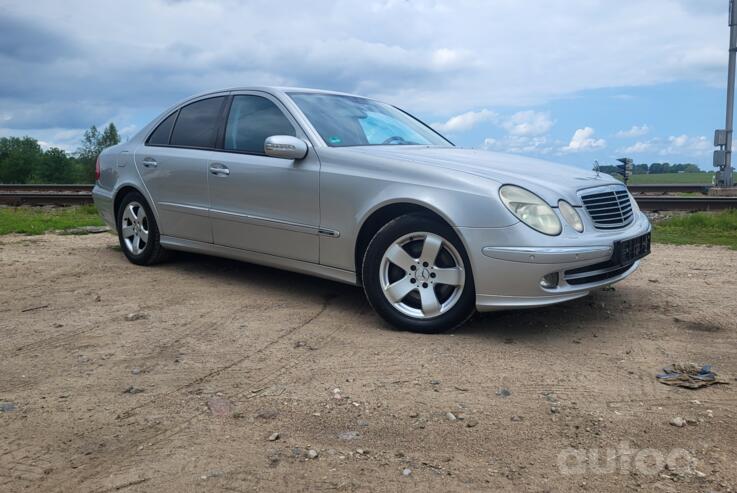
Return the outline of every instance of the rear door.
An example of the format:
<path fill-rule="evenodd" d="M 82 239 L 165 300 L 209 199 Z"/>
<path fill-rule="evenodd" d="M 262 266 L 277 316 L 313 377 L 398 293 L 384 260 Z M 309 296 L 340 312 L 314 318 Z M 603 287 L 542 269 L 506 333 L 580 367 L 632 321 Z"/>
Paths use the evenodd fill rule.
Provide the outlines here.
<path fill-rule="evenodd" d="M 221 151 L 208 162 L 211 211 L 213 238 L 216 244 L 316 263 L 319 259 L 319 160 L 310 144 L 305 159 L 295 160 L 265 156 L 264 140 L 271 135 L 293 135 L 310 142 L 296 122 L 276 98 L 268 94 L 256 91 L 234 93 L 228 113 Z"/>
<path fill-rule="evenodd" d="M 187 104 L 167 117 L 150 136 L 145 143 L 136 150 L 135 160 L 144 182 L 156 206 L 159 217 L 159 227 L 162 235 L 210 243 L 213 239 L 209 215 L 208 178 L 208 167 L 221 130 L 223 113 L 227 97 L 221 95 L 207 97 Z"/>

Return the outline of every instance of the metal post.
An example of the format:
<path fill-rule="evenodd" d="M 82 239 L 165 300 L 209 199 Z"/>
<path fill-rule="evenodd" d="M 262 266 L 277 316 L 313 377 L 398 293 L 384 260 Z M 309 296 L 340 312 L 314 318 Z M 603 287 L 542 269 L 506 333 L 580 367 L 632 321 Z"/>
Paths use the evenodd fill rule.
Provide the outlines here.
<path fill-rule="evenodd" d="M 730 40 L 729 51 L 728 78 L 727 92 L 726 123 L 725 127 L 726 135 L 724 163 L 722 167 L 722 174 L 721 179 L 717 181 L 721 186 L 728 187 L 733 187 L 733 169 L 731 165 L 732 149 L 734 103 L 735 77 L 735 64 L 737 56 L 737 10 L 735 6 L 734 0 L 730 0 L 729 11 Z"/>

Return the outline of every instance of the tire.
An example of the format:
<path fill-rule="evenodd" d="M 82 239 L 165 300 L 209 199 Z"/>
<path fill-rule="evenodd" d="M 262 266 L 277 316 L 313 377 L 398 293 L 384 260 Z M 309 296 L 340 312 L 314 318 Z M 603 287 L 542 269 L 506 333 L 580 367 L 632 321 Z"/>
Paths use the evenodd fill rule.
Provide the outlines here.
<path fill-rule="evenodd" d="M 138 192 L 130 192 L 124 196 L 119 208 L 116 221 L 120 246 L 128 260 L 137 265 L 153 265 L 164 260 L 168 252 L 161 246 L 159 230 L 154 216 L 145 198 Z"/>
<path fill-rule="evenodd" d="M 438 333 L 453 329 L 465 323 L 475 313 L 475 289 L 469 260 L 462 243 L 452 228 L 440 221 L 419 214 L 408 214 L 392 220 L 377 232 L 367 247 L 362 264 L 362 278 L 365 292 L 369 302 L 374 309 L 384 320 L 397 329 L 423 333 Z"/>

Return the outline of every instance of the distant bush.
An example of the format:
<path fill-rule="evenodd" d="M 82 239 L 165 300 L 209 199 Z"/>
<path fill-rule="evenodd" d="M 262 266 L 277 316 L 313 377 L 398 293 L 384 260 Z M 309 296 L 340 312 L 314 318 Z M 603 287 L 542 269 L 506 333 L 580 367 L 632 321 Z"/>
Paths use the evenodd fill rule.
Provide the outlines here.
<path fill-rule="evenodd" d="M 44 151 L 36 139 L 29 137 L 0 137 L 0 183 L 14 184 L 41 183 L 66 184 L 94 183 L 95 159 L 103 149 L 121 142 L 115 124 L 111 123 L 100 133 L 94 125 L 86 131 L 80 147 L 77 152 L 70 154 L 61 149 L 53 147 Z"/>

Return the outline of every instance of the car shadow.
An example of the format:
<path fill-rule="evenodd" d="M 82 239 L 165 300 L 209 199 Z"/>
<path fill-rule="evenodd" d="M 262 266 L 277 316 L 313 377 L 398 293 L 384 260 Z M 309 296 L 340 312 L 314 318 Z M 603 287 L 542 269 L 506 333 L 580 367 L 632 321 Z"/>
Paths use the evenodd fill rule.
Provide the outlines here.
<path fill-rule="evenodd" d="M 625 296 L 621 291 L 603 291 L 597 288 L 588 296 L 560 304 L 538 308 L 510 310 L 477 314 L 466 324 L 445 334 L 476 337 L 496 343 L 532 342 L 548 340 L 556 334 L 567 339 L 600 333 L 615 329 L 617 324 L 608 323 L 628 300 L 637 299 L 640 288 L 632 287 Z M 333 309 L 356 312 L 362 314 L 371 313 L 378 329 L 392 330 L 372 310 L 365 298 L 362 288 L 316 277 L 236 260 L 178 251 L 171 260 L 161 267 L 176 269 L 207 279 L 215 278 L 224 283 L 246 283 L 264 290 L 279 292 L 286 298 L 293 295 L 308 296 L 316 302 L 330 301 Z"/>
<path fill-rule="evenodd" d="M 342 299 L 352 305 L 363 302 L 367 305 L 361 288 L 347 284 L 280 269 L 242 261 L 188 252 L 175 252 L 171 259 L 161 266 L 169 268 L 175 268 L 203 278 L 216 278 L 223 282 L 232 283 L 247 283 L 266 290 L 283 291 L 286 297 L 293 292 L 317 296 L 317 298 Z"/>

